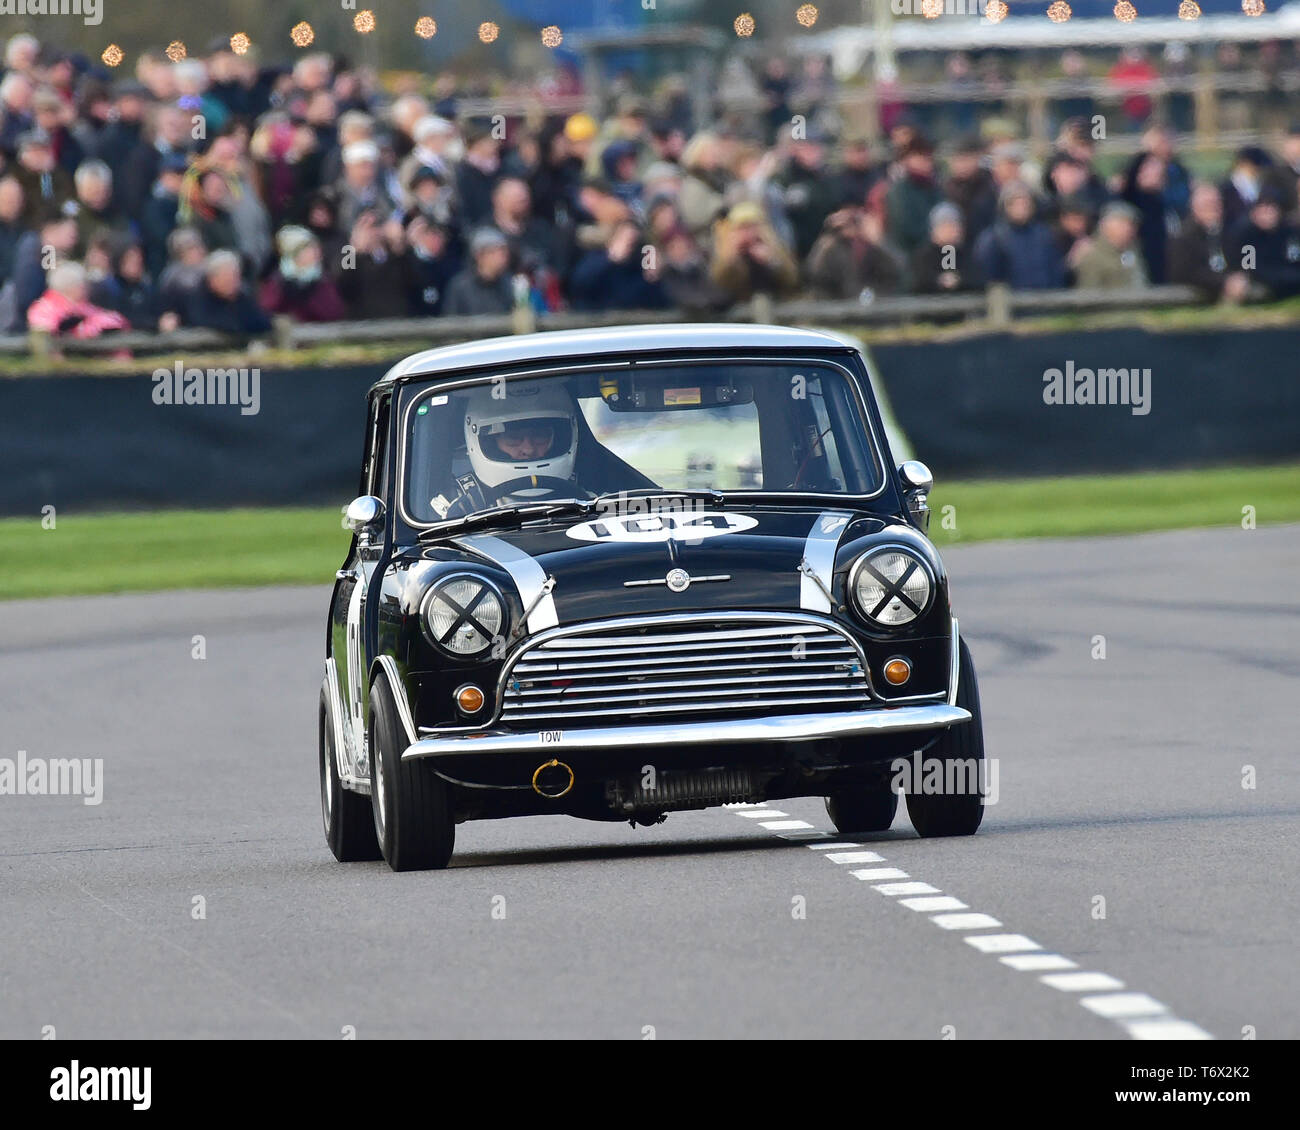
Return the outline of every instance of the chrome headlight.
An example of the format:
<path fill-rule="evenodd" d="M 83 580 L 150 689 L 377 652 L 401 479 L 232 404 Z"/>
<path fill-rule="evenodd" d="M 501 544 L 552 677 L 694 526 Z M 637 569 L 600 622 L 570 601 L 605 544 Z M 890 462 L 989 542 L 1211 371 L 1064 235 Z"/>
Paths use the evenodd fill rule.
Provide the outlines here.
<path fill-rule="evenodd" d="M 505 607 L 501 596 L 487 580 L 471 574 L 457 574 L 442 579 L 429 590 L 422 602 L 421 616 L 426 635 L 436 645 L 455 656 L 469 658 L 484 652 L 502 635 L 505 622 Z"/>
<path fill-rule="evenodd" d="M 934 585 L 929 569 L 919 557 L 899 547 L 886 547 L 866 553 L 858 559 L 850 573 L 849 587 L 858 611 L 870 622 L 888 628 L 899 627 L 910 623 L 925 612 L 933 595 Z"/>

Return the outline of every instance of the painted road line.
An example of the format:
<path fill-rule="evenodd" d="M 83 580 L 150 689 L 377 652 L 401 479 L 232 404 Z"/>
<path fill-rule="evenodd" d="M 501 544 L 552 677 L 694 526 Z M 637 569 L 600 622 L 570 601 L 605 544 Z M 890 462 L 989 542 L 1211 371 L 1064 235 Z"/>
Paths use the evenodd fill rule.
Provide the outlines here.
<path fill-rule="evenodd" d="M 909 898 L 900 899 L 898 903 L 915 911 L 926 912 L 961 910 L 970 909 L 967 905 L 955 897 L 939 895 L 941 896 Z"/>
<path fill-rule="evenodd" d="M 909 882 L 889 883 L 875 885 L 873 889 L 887 896 L 935 894 L 941 894 L 940 890 L 927 883 L 916 881 Z"/>
<path fill-rule="evenodd" d="M 1123 1022 L 1123 1026 L 1135 1040 L 1208 1040 L 1213 1038 L 1210 1034 L 1193 1023 L 1170 1017 Z"/>
<path fill-rule="evenodd" d="M 829 853 L 823 857 L 834 863 L 842 865 L 884 862 L 883 857 L 874 852 L 868 851 L 852 851 L 848 852 L 835 852 Z"/>
<path fill-rule="evenodd" d="M 1105 973 L 1080 971 L 1048 974 L 1039 978 L 1041 982 L 1059 990 L 1069 992 L 1099 992 L 1126 988 L 1123 982 Z"/>
<path fill-rule="evenodd" d="M 1118 1019 L 1162 1014 L 1168 1011 L 1164 1005 L 1143 993 L 1114 993 L 1105 995 L 1086 997 L 1080 999 L 1079 1003 L 1098 1015 L 1110 1019 Z"/>
<path fill-rule="evenodd" d="M 761 822 L 760 826 L 766 829 L 774 831 L 788 831 L 796 829 L 810 829 L 813 825 L 801 820 L 793 819 L 791 820 L 777 820 Z"/>
<path fill-rule="evenodd" d="M 938 914 L 929 920 L 946 930 L 959 930 L 993 928 L 1001 927 L 1003 923 L 989 915 L 980 913 Z"/>
<path fill-rule="evenodd" d="M 789 814 L 779 810 L 760 808 L 748 810 L 739 810 L 734 814 L 747 818 L 754 819 L 784 817 L 790 816 Z"/>
<path fill-rule="evenodd" d="M 1014 953 L 1020 951 L 1041 950 L 1042 946 L 1023 935 L 1016 934 L 968 935 L 964 941 L 983 953 Z"/>
<path fill-rule="evenodd" d="M 871 880 L 906 879 L 911 877 L 904 871 L 897 868 L 873 868 L 853 871 L 849 872 L 858 879 L 867 881 Z"/>
<path fill-rule="evenodd" d="M 821 851 L 836 849 L 848 849 L 862 847 L 860 843 L 830 840 L 818 843 L 811 843 L 806 845 L 810 850 Z"/>
<path fill-rule="evenodd" d="M 1077 963 L 1061 955 L 1040 953 L 1009 956 L 998 959 L 1003 963 L 1018 971 L 1026 972 L 1052 970 L 1077 969 Z M 967 938 L 967 942 L 975 942 L 977 938 Z"/>

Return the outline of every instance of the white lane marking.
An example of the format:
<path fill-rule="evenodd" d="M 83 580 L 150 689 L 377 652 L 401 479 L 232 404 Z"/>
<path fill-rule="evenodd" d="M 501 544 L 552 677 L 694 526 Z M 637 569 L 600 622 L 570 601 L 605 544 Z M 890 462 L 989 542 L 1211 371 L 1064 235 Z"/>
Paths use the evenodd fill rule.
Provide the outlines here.
<path fill-rule="evenodd" d="M 1103 989 L 1122 989 L 1124 983 L 1106 974 L 1095 972 L 1073 972 L 1040 977 L 1042 981 L 1061 991 L 1094 993 L 1074 999 L 1094 1014 L 1117 1023 L 1132 1039 L 1214 1039 L 1194 1023 L 1172 1016 L 1167 1007 L 1146 994 L 1129 992 L 1099 992 Z M 923 912 L 951 908 L 953 913 L 931 914 L 930 920 L 947 930 L 1000 929 L 1003 923 L 987 914 L 954 912 L 965 905 L 923 881 L 873 883 L 874 889 L 892 898 L 901 895 L 931 895 L 935 898 L 898 898 L 906 907 Z M 998 961 L 1014 971 L 1044 973 L 1050 971 L 1079 970 L 1076 962 L 1059 954 L 1016 950 L 1042 950 L 1040 945 L 1022 934 L 971 934 L 962 939 L 981 953 L 999 955 Z M 858 843 L 834 840 L 833 833 L 810 831 L 773 832 L 794 842 L 824 836 L 824 842 L 804 844 L 809 848 L 822 851 L 837 864 L 859 861 L 856 856 L 868 856 L 860 861 L 886 863 L 884 857 L 872 852 L 848 852 L 841 849 L 862 847 Z M 908 874 L 899 868 L 884 866 L 849 871 L 860 880 L 909 880 Z M 758 806 L 731 806 L 737 815 L 755 818 L 788 816 L 783 812 Z M 772 824 L 762 824 L 765 829 L 772 830 Z"/>
<path fill-rule="evenodd" d="M 858 864 L 883 862 L 883 857 L 874 852 L 868 851 L 855 851 L 851 852 L 835 852 L 829 853 L 824 857 L 837 864 Z"/>
<path fill-rule="evenodd" d="M 964 939 L 966 943 L 983 953 L 1014 953 L 1020 951 L 1041 950 L 1042 946 L 1023 935 L 1015 934 L 970 935 Z"/>
<path fill-rule="evenodd" d="M 1036 971 L 1070 969 L 1077 969 L 1077 963 L 1060 955 L 1054 954 L 1025 954 L 1000 958 L 1001 962 L 1016 970 L 1029 972 Z M 976 938 L 967 938 L 967 942 L 975 942 Z"/>
<path fill-rule="evenodd" d="M 946 930 L 963 930 L 1001 927 L 1002 923 L 990 915 L 979 913 L 936 914 L 930 921 Z"/>
<path fill-rule="evenodd" d="M 785 831 L 803 828 L 810 828 L 813 826 L 805 821 L 794 819 L 789 820 L 777 820 L 761 822 L 760 826 L 766 829 L 774 831 Z"/>
<path fill-rule="evenodd" d="M 1099 992 L 1126 988 L 1123 982 L 1105 973 L 1080 971 L 1048 974 L 1039 978 L 1041 982 L 1059 990 L 1069 992 Z"/>
<path fill-rule="evenodd" d="M 887 896 L 934 894 L 941 893 L 938 888 L 926 883 L 917 881 L 890 883 L 875 885 L 873 889 Z"/>
<path fill-rule="evenodd" d="M 900 904 L 916 911 L 925 912 L 963 910 L 969 909 L 968 905 L 953 896 L 942 896 L 936 896 L 899 899 Z"/>
<path fill-rule="evenodd" d="M 1210 1034 L 1193 1023 L 1170 1017 L 1124 1022 L 1123 1026 L 1135 1040 L 1209 1040 L 1213 1038 Z"/>
<path fill-rule="evenodd" d="M 1166 1007 L 1148 995 L 1140 993 L 1114 993 L 1105 995 L 1085 997 L 1078 1002 L 1098 1015 L 1111 1019 L 1162 1014 L 1167 1012 Z"/>

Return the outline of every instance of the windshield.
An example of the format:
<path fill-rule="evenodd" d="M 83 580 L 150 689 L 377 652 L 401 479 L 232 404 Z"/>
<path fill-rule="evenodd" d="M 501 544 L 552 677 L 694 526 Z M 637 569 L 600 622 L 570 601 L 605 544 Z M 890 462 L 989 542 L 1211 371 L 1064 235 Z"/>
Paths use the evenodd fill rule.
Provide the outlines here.
<path fill-rule="evenodd" d="M 736 364 L 712 363 L 622 366 L 601 370 L 522 377 L 488 377 L 453 389 L 438 383 L 414 390 L 404 413 L 404 504 L 408 517 L 417 524 L 430 524 L 500 508 L 635 492 L 712 491 L 868 495 L 881 486 L 879 465 L 849 374 L 831 363 L 767 362 Z"/>

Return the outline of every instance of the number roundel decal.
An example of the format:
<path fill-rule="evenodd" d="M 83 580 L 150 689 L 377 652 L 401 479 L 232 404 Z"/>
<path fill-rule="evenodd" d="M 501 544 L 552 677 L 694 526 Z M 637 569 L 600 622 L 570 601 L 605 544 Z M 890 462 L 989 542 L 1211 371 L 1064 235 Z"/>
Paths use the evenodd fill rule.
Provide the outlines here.
<path fill-rule="evenodd" d="M 715 512 L 677 513 L 614 515 L 574 525 L 565 532 L 571 539 L 588 542 L 642 542 L 691 541 L 750 530 L 758 524 L 756 519 L 747 515 Z"/>

